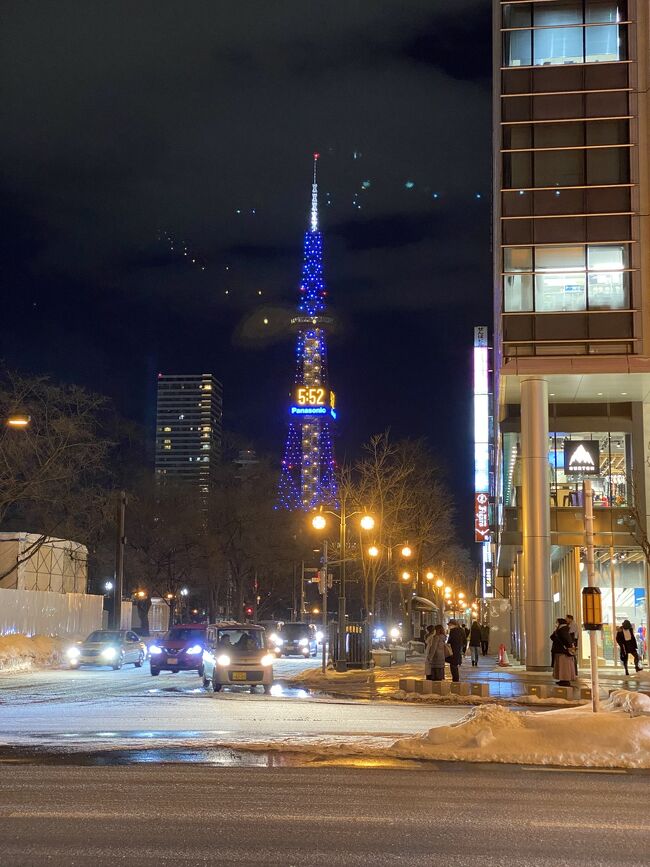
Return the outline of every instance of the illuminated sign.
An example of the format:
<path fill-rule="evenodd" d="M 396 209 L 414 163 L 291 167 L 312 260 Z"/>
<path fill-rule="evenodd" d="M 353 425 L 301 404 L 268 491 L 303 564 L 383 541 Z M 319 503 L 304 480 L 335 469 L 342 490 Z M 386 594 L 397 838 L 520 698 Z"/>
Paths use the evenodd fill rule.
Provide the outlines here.
<path fill-rule="evenodd" d="M 489 494 L 482 492 L 477 492 L 475 495 L 475 542 L 485 542 L 488 538 L 490 533 L 489 516 Z"/>
<path fill-rule="evenodd" d="M 598 476 L 600 471 L 599 448 L 599 444 L 597 440 L 564 440 L 564 471 L 567 476 Z"/>
<path fill-rule="evenodd" d="M 488 352 L 487 339 L 487 329 L 484 325 L 474 329 L 474 423 L 475 481 L 474 488 L 475 492 L 489 492 L 489 414 Z"/>
<path fill-rule="evenodd" d="M 483 598 L 494 598 L 494 571 L 493 567 L 491 547 L 490 543 L 486 542 L 483 546 L 482 557 L 483 572 L 482 589 Z"/>
<path fill-rule="evenodd" d="M 293 392 L 293 402 L 289 412 L 293 415 L 310 416 L 320 416 L 329 414 L 334 420 L 337 416 L 335 392 L 323 386 L 311 386 L 295 385 Z"/>

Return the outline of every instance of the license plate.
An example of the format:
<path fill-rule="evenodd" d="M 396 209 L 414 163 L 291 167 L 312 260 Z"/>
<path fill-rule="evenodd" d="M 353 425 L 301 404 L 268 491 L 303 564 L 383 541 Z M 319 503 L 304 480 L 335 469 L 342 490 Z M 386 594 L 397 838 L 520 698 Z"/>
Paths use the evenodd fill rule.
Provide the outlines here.
<path fill-rule="evenodd" d="M 168 657 L 167 660 L 167 664 L 177 664 L 178 660 L 177 658 L 172 658 Z"/>
<path fill-rule="evenodd" d="M 231 675 L 231 679 L 234 681 L 244 681 L 248 678 L 246 672 L 232 672 Z"/>

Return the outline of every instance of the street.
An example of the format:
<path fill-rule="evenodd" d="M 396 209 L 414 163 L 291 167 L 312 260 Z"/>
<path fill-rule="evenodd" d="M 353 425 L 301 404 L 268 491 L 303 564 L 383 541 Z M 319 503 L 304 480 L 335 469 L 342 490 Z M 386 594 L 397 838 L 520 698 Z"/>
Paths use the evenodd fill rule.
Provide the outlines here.
<path fill-rule="evenodd" d="M 516 767 L 411 763 L 404 769 L 335 766 L 252 768 L 197 765 L 156 765 L 120 767 L 53 766 L 32 764 L 0 765 L 0 848 L 5 863 L 20 867 L 43 863 L 59 867 L 73 865 L 158 864 L 285 865 L 429 865 L 434 864 L 533 867 L 589 867 L 643 864 L 648 851 L 647 774 L 540 771 Z"/>
<path fill-rule="evenodd" d="M 203 688 L 196 672 L 164 673 L 153 679 L 146 664 L 141 670 L 128 666 L 117 672 L 109 669 L 47 670 L 0 677 L 0 744 L 46 745 L 68 751 L 89 747 L 114 749 L 124 745 L 143 747 L 197 746 L 219 742 L 237 742 L 325 735 L 338 737 L 381 736 L 392 738 L 425 731 L 433 726 L 451 723 L 465 715 L 467 708 L 404 705 L 400 703 L 359 701 L 311 695 L 306 690 L 283 687 L 281 677 L 315 662 L 289 659 L 279 661 L 275 667 L 275 695 L 252 694 L 243 690 L 226 690 L 217 694 Z"/>

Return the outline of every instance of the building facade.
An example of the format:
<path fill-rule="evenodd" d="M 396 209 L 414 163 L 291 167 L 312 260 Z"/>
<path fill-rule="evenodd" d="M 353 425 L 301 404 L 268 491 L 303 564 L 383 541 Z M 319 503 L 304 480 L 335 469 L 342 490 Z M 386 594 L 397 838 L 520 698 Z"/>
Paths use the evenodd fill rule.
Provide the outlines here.
<path fill-rule="evenodd" d="M 615 625 L 628 618 L 643 641 L 647 624 L 647 564 L 639 541 L 646 534 L 650 499 L 650 195 L 648 126 L 650 61 L 648 0 L 494 0 L 494 340 L 498 473 L 494 539 L 497 589 L 511 600 L 514 651 L 530 670 L 550 667 L 549 637 L 555 617 L 573 612 L 580 621 L 580 591 L 586 582 L 581 483 L 575 456 L 595 455 L 596 581 L 601 588 L 606 622 L 600 637 L 600 664 L 616 664 Z M 580 651 L 584 662 L 590 643 L 582 641 Z"/>
<path fill-rule="evenodd" d="M 188 483 L 203 496 L 208 494 L 211 481 L 221 458 L 222 432 L 222 407 L 223 393 L 221 383 L 211 374 L 184 375 L 174 374 L 158 374 L 157 386 L 156 438 L 155 451 L 155 472 L 160 483 L 169 480 Z"/>

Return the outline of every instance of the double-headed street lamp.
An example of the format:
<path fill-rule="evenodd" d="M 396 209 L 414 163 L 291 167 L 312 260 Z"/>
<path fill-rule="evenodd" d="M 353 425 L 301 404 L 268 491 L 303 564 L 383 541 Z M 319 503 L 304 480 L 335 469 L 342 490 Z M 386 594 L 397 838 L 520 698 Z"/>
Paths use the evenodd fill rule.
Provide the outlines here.
<path fill-rule="evenodd" d="M 345 509 L 345 500 L 342 500 L 342 511 L 322 510 L 313 516 L 311 522 L 313 528 L 319 531 L 325 530 L 327 526 L 327 514 L 339 520 L 340 572 L 338 607 L 337 651 L 336 670 L 340 672 L 347 672 L 346 623 L 346 525 L 348 520 L 358 514 L 362 514 L 359 524 L 361 528 L 366 531 L 372 530 L 375 525 L 375 520 L 371 515 L 357 511 L 347 513 Z M 327 547 L 324 543 L 323 567 L 325 574 L 325 581 L 327 581 Z"/>

